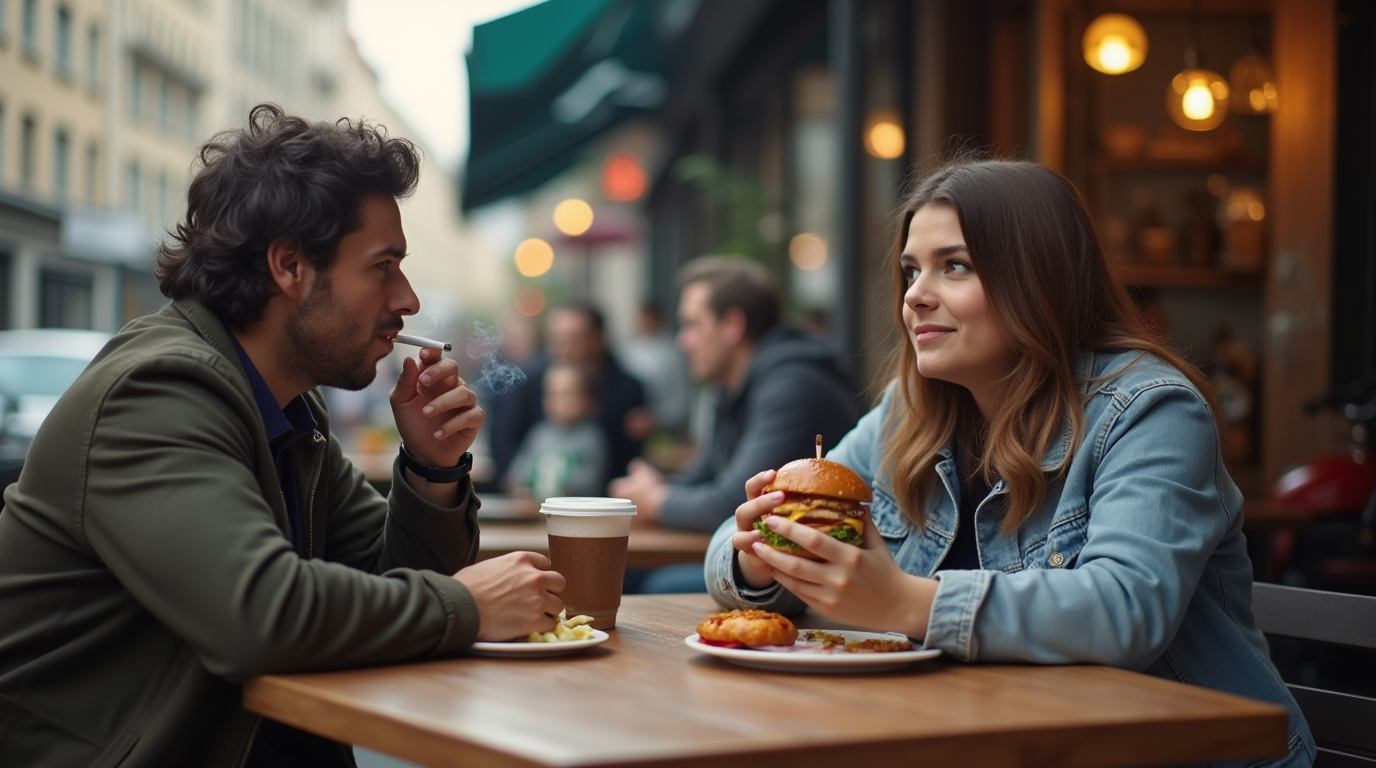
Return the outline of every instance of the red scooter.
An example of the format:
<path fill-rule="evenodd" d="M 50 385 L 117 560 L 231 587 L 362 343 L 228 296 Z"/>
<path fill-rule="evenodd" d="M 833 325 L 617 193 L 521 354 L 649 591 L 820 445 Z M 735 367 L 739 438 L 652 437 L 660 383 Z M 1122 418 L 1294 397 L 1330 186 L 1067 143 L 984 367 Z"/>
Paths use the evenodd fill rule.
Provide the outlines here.
<path fill-rule="evenodd" d="M 1274 532 L 1271 544 L 1271 560 L 1287 584 L 1335 590 L 1376 594 L 1376 433 L 1376 375 L 1335 388 L 1323 396 L 1304 405 L 1308 414 L 1323 409 L 1341 410 L 1350 422 L 1351 442 L 1346 452 L 1318 456 L 1286 471 L 1273 485 L 1268 496 L 1271 503 L 1291 508 L 1310 519 L 1303 529 Z"/>

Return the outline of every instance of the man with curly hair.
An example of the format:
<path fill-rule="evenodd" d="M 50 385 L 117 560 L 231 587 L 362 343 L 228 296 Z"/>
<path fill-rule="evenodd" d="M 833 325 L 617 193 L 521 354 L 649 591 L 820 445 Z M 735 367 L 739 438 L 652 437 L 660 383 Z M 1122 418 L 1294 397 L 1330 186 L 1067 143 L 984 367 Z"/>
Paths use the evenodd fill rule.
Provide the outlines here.
<path fill-rule="evenodd" d="M 405 362 L 389 398 L 403 443 L 388 498 L 377 493 L 339 451 L 318 386 L 366 387 L 418 300 L 401 268 L 407 250 L 397 202 L 415 190 L 420 161 L 414 145 L 365 122 L 313 123 L 260 104 L 243 129 L 221 134 L 202 147 L 185 216 L 158 253 L 155 273 L 171 304 L 121 330 L 58 403 L 35 439 L 19 481 L 6 491 L 0 522 L 0 766 L 325 766 L 353 764 L 350 748 L 253 715 L 242 708 L 242 682 L 254 676 L 384 663 L 451 654 L 478 640 L 504 640 L 553 627 L 565 581 L 540 554 L 518 553 L 476 564 L 478 533 L 467 451 L 485 420 L 456 363 L 428 349 Z"/>

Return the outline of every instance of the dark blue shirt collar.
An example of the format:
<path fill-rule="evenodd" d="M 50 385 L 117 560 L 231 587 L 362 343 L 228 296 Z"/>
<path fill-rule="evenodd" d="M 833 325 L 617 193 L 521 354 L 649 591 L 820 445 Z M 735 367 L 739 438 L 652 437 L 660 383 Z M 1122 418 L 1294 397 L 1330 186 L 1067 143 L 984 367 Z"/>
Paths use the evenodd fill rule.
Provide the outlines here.
<path fill-rule="evenodd" d="M 274 395 L 232 331 L 230 337 L 244 367 L 262 418 L 266 435 L 275 456 L 279 456 L 283 449 L 301 437 L 311 434 L 318 425 L 304 396 L 300 394 L 283 408 L 278 406 Z"/>

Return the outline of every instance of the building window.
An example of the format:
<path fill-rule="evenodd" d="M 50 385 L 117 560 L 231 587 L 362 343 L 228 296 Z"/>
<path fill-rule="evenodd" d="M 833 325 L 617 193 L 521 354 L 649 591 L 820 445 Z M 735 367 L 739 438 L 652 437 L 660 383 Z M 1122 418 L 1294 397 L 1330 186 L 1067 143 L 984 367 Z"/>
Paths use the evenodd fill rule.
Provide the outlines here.
<path fill-rule="evenodd" d="M 7 0 L 0 0 L 0 46 L 8 42 L 8 4 Z"/>
<path fill-rule="evenodd" d="M 98 145 L 94 140 L 87 145 L 86 152 L 85 185 L 85 199 L 88 205 L 94 206 L 97 201 L 98 165 L 99 160 Z"/>
<path fill-rule="evenodd" d="M 157 178 L 156 197 L 156 215 L 159 225 L 166 221 L 168 204 L 168 179 L 165 171 L 160 171 Z"/>
<path fill-rule="evenodd" d="M 55 199 L 60 202 L 64 202 L 68 198 L 69 158 L 69 140 L 67 132 L 62 129 L 57 129 L 54 134 L 53 183 L 53 194 Z"/>
<path fill-rule="evenodd" d="M 143 96 L 143 68 L 139 61 L 135 60 L 132 65 L 129 92 L 130 115 L 132 121 L 138 122 L 141 116 Z"/>
<path fill-rule="evenodd" d="M 9 305 L 11 264 L 12 254 L 6 251 L 0 245 L 0 329 L 10 329 L 10 318 Z M 4 1 L 0 0 L 1 7 Z"/>
<path fill-rule="evenodd" d="M 20 187 L 26 191 L 31 192 L 34 180 L 37 124 L 35 118 L 31 115 L 26 115 L 23 119 L 21 127 L 20 146 Z"/>
<path fill-rule="evenodd" d="M 22 32 L 23 38 L 23 50 L 25 55 L 32 59 L 37 59 L 39 52 L 38 25 L 38 0 L 23 0 Z"/>
<path fill-rule="evenodd" d="M 87 44 L 86 77 L 86 84 L 89 91 L 94 94 L 99 89 L 100 59 L 100 32 L 99 27 L 95 22 L 88 27 Z"/>
<path fill-rule="evenodd" d="M 56 13 L 54 60 L 55 70 L 59 77 L 69 79 L 73 76 L 72 57 L 72 18 L 70 9 L 65 5 L 58 5 Z"/>
<path fill-rule="evenodd" d="M 39 325 L 45 328 L 63 328 L 90 329 L 93 325 L 93 282 L 90 276 L 46 269 L 40 270 Z"/>
<path fill-rule="evenodd" d="M 158 122 L 159 130 L 165 133 L 169 131 L 170 127 L 170 84 L 169 79 L 165 73 L 160 79 L 160 83 L 158 95 Z"/>
<path fill-rule="evenodd" d="M 193 93 L 188 93 L 185 105 L 185 123 L 186 137 L 188 142 L 194 143 L 198 141 L 197 116 L 197 96 Z"/>
<path fill-rule="evenodd" d="M 141 210 L 141 172 L 139 164 L 137 160 L 130 161 L 128 172 L 128 178 L 127 197 L 126 202 L 128 210 L 135 211 Z"/>

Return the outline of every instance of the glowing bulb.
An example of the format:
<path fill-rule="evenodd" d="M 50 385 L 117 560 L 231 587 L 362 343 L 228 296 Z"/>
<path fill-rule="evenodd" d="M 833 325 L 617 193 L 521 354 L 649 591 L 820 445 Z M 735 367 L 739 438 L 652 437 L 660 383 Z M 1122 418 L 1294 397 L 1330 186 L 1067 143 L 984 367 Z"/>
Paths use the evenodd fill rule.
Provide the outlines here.
<path fill-rule="evenodd" d="M 1183 128 L 1194 131 L 1206 131 L 1217 127 L 1226 117 L 1229 91 L 1226 81 L 1214 71 L 1200 68 L 1190 68 L 1182 71 L 1173 77 L 1166 90 L 1167 111 L 1173 121 Z"/>
<path fill-rule="evenodd" d="M 1116 75 L 1132 71 L 1141 66 L 1147 53 L 1148 41 L 1144 30 L 1136 20 L 1126 14 L 1108 13 L 1097 17 L 1087 26 L 1082 39 L 1083 56 L 1087 64 L 1096 70 L 1107 74 Z"/>
<path fill-rule="evenodd" d="M 1212 117 L 1214 110 L 1214 97 L 1207 85 L 1200 81 L 1193 81 L 1182 96 L 1182 109 L 1186 117 L 1192 120 L 1202 121 Z"/>
<path fill-rule="evenodd" d="M 1107 35 L 1102 40 L 1096 53 L 1100 64 L 1099 69 L 1107 73 L 1121 73 L 1125 71 L 1132 57 L 1126 38 L 1121 35 Z"/>
<path fill-rule="evenodd" d="M 521 275 L 528 277 L 538 277 L 548 272 L 552 266 L 554 253 L 551 245 L 542 239 L 532 238 L 522 242 L 517 246 L 515 254 L 515 264 Z"/>
<path fill-rule="evenodd" d="M 561 202 L 554 208 L 553 221 L 555 225 L 563 234 L 576 237 L 583 234 L 592 226 L 594 215 L 592 208 L 587 202 L 576 198 L 570 198 Z"/>

